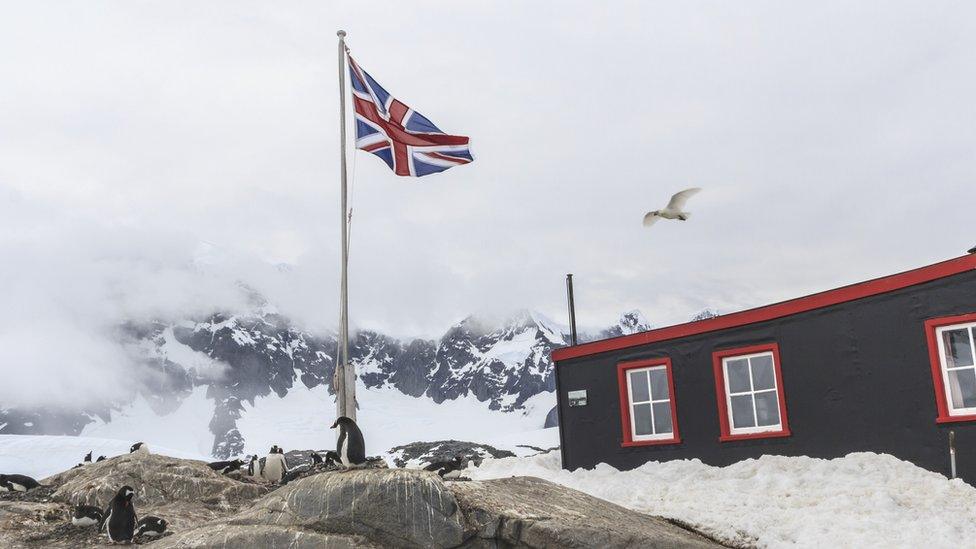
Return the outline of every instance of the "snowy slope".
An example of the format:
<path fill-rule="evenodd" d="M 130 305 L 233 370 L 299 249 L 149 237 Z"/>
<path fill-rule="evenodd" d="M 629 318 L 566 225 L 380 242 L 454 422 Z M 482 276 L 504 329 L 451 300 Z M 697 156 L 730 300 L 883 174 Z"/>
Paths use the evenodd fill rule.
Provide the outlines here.
<path fill-rule="evenodd" d="M 131 445 L 138 440 L 118 440 L 92 437 L 64 436 L 0 435 L 0 472 L 8 474 L 24 474 L 39 480 L 68 469 L 81 462 L 86 454 L 91 450 L 94 459 L 101 455 L 111 457 L 128 453 Z M 146 442 L 153 453 L 188 459 L 209 460 L 205 455 L 165 447 L 158 444 L 153 438 L 141 439 Z"/>
<path fill-rule="evenodd" d="M 602 463 L 592 470 L 563 471 L 560 467 L 558 451 L 532 457 L 486 460 L 481 467 L 471 470 L 469 476 L 477 480 L 523 475 L 539 477 L 571 487 L 635 510 L 667 517 L 688 524 L 730 545 L 772 547 L 944 548 L 971 546 L 976 538 L 976 489 L 958 479 L 952 480 L 886 454 L 858 453 L 831 460 L 802 457 L 763 456 L 724 467 L 711 467 L 693 459 L 649 463 L 624 473 Z"/>
<path fill-rule="evenodd" d="M 497 444 L 504 448 L 539 439 L 535 434 L 521 435 L 539 430 L 549 409 L 555 405 L 555 393 L 541 393 L 529 399 L 521 409 L 511 412 L 493 410 L 472 395 L 438 403 L 427 397 L 411 397 L 391 387 L 368 388 L 360 383 L 356 389 L 359 406 L 358 421 L 365 434 L 368 453 L 378 455 L 397 445 L 423 440 L 454 439 Z M 314 388 L 294 387 L 283 399 L 274 394 L 254 399 L 254 404 L 244 401 L 236 426 L 245 442 L 241 454 L 264 454 L 274 444 L 290 449 L 318 449 L 334 447 L 336 433 L 329 428 L 335 420 L 334 398 L 322 384 Z M 206 420 L 214 413 L 214 402 L 206 398 L 206 387 L 197 387 L 176 409 L 166 414 L 157 414 L 141 396 L 132 404 L 115 413 L 109 423 L 99 419 L 83 428 L 82 436 L 127 441 L 147 440 L 158 446 L 173 448 L 191 455 L 209 455 L 213 439 Z"/>
<path fill-rule="evenodd" d="M 360 385 L 357 390 L 359 406 L 357 421 L 364 433 L 367 451 L 371 455 L 380 455 L 395 446 L 412 442 L 451 439 L 478 442 L 496 439 L 506 434 L 514 440 L 521 440 L 519 434 L 526 433 L 525 440 L 533 440 L 549 409 L 555 405 L 555 393 L 542 393 L 529 400 L 523 410 L 508 413 L 492 410 L 472 396 L 461 397 L 439 404 L 426 397 L 412 397 L 390 387 L 368 389 Z M 287 398 L 268 397 L 257 399 L 253 405 L 246 404 L 237 425 L 246 442 L 244 453 L 265 453 L 274 443 L 285 448 L 334 448 L 336 432 L 329 429 L 335 419 L 335 408 L 332 398 L 322 386 L 310 390 L 294 389 Z"/>
<path fill-rule="evenodd" d="M 207 388 L 199 385 L 172 412 L 160 414 L 153 409 L 142 395 L 137 396 L 135 401 L 112 415 L 111 421 L 107 422 L 99 418 L 84 427 L 81 436 L 108 439 L 136 441 L 152 441 L 153 445 L 174 448 L 194 455 L 205 456 L 211 453 L 214 436 L 209 430 L 207 422 L 214 412 L 214 402 L 206 398 Z"/>

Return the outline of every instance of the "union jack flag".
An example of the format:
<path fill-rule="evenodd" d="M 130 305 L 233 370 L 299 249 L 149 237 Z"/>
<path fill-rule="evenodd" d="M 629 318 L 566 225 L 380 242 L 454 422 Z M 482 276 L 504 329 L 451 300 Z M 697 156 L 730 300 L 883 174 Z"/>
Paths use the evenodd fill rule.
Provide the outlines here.
<path fill-rule="evenodd" d="M 399 176 L 419 177 L 443 171 L 454 166 L 473 162 L 468 137 L 445 134 L 428 119 L 392 96 L 349 56 L 349 67 L 356 121 L 356 147 L 380 157 Z"/>

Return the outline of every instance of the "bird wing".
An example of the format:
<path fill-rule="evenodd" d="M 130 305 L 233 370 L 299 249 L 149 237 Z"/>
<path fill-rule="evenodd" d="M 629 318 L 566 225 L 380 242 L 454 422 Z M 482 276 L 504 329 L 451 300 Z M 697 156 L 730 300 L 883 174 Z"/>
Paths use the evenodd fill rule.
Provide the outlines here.
<path fill-rule="evenodd" d="M 651 226 L 660 218 L 652 212 L 650 212 L 644 215 L 643 222 L 643 226 L 647 227 Z"/>
<path fill-rule="evenodd" d="M 667 209 L 672 210 L 679 211 L 683 209 L 688 199 L 702 189 L 699 188 L 691 188 L 680 191 L 672 196 L 667 206 Z"/>

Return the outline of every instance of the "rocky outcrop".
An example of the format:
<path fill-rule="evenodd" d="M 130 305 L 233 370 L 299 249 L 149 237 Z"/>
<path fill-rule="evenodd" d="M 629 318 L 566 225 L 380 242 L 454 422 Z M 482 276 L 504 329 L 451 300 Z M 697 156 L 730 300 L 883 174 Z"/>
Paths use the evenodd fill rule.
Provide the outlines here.
<path fill-rule="evenodd" d="M 129 485 L 137 492 L 133 502 L 139 517 L 152 514 L 166 519 L 174 531 L 187 530 L 225 517 L 241 510 L 272 489 L 268 485 L 245 482 L 213 472 L 204 462 L 173 458 L 152 454 L 127 454 L 83 467 L 71 469 L 43 480 L 42 487 L 24 494 L 0 493 L 0 547 L 82 547 L 103 544 L 105 540 L 91 528 L 74 527 L 70 523 L 71 512 L 77 504 L 88 504 L 104 509 L 121 486 Z"/>
<path fill-rule="evenodd" d="M 468 545 L 474 547 L 521 547 L 544 548 L 568 547 L 583 548 L 694 548 L 717 547 L 714 542 L 660 518 L 638 513 L 574 490 L 533 477 L 513 477 L 505 479 L 451 483 L 451 490 L 466 518 L 468 528 L 474 531 L 474 536 L 468 540 Z"/>
<path fill-rule="evenodd" d="M 501 450 L 485 444 L 476 443 L 453 440 L 425 442 L 417 442 L 395 447 L 390 450 L 394 463 L 398 467 L 422 467 L 427 464 L 440 461 L 448 461 L 459 456 L 471 464 L 480 465 L 485 458 L 496 458 L 514 457 L 515 454 L 507 450 Z"/>
<path fill-rule="evenodd" d="M 268 546 L 269 540 L 289 546 L 314 546 L 313 539 L 323 547 L 369 546 L 413 548 L 494 547 L 554 548 L 559 547 L 599 548 L 674 547 L 703 548 L 716 546 L 713 542 L 659 518 L 636 513 L 579 492 L 538 479 L 519 477 L 494 481 L 446 483 L 433 473 L 406 469 L 369 469 L 346 472 L 328 472 L 301 479 L 264 497 L 252 507 L 228 519 L 169 537 L 154 544 L 161 549 L 174 548 L 219 549 L 246 546 Z"/>
<path fill-rule="evenodd" d="M 261 484 L 241 482 L 214 472 L 204 462 L 174 458 L 155 454 L 133 453 L 119 456 L 86 466 L 73 469 L 47 479 L 44 483 L 58 486 L 51 499 L 72 504 L 85 504 L 104 507 L 121 486 L 128 485 L 135 489 L 137 506 L 154 506 L 177 502 L 184 502 L 220 505 L 229 507 L 252 501 L 267 492 L 268 488 Z"/>
<path fill-rule="evenodd" d="M 319 470 L 279 488 L 218 475 L 201 462 L 150 455 L 127 455 L 46 478 L 46 487 L 24 494 L 0 494 L 0 547 L 48 548 L 87 547 L 106 543 L 94 529 L 70 526 L 70 512 L 76 502 L 104 506 L 120 485 L 127 484 L 136 489 L 135 508 L 140 516 L 151 514 L 168 519 L 171 531 L 159 540 L 138 540 L 159 549 L 223 549 L 249 547 L 330 548 L 373 547 L 436 548 L 472 547 L 477 548 L 519 547 L 534 548 L 715 547 L 709 540 L 657 517 L 640 514 L 547 481 L 523 477 L 486 481 L 446 482 L 434 473 L 413 469 Z"/>

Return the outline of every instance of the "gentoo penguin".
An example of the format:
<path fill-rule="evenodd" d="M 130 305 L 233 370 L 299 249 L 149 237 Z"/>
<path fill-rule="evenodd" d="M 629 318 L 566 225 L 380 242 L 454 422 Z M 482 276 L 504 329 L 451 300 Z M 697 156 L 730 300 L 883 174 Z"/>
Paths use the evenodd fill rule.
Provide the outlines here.
<path fill-rule="evenodd" d="M 149 450 L 148 446 L 143 442 L 137 442 L 132 445 L 130 449 L 130 453 L 139 453 L 148 454 Z"/>
<path fill-rule="evenodd" d="M 34 479 L 25 475 L 15 474 L 0 474 L 0 491 L 19 492 L 25 492 L 38 487 L 41 485 Z"/>
<path fill-rule="evenodd" d="M 262 477 L 266 480 L 273 482 L 280 482 L 287 472 L 287 465 L 283 453 L 279 453 L 280 448 L 273 446 L 265 459 L 265 462 L 261 471 Z"/>
<path fill-rule="evenodd" d="M 130 542 L 134 536 L 137 520 L 132 500 L 135 491 L 129 486 L 122 486 L 110 503 L 105 515 L 104 524 L 107 531 L 108 537 L 111 542 Z"/>
<path fill-rule="evenodd" d="M 85 455 L 85 456 L 83 460 L 83 464 L 86 465 L 90 465 L 92 462 L 92 450 Z"/>
<path fill-rule="evenodd" d="M 101 523 L 104 516 L 102 510 L 94 506 L 81 504 L 76 507 L 71 520 L 72 525 L 86 527 Z"/>
<path fill-rule="evenodd" d="M 101 455 L 94 461 L 99 462 L 103 461 L 107 458 L 103 455 Z"/>
<path fill-rule="evenodd" d="M 342 416 L 337 418 L 331 428 L 340 428 L 340 433 L 337 445 L 337 453 L 343 466 L 347 468 L 362 467 L 366 462 L 364 437 L 354 420 L 346 416 Z"/>
<path fill-rule="evenodd" d="M 323 463 L 323 459 L 321 455 L 314 451 L 310 452 L 311 464 L 313 467 L 318 464 Z"/>
<path fill-rule="evenodd" d="M 304 466 L 292 470 L 286 473 L 282 478 L 280 482 L 281 485 L 285 485 L 289 482 L 298 478 L 301 474 L 306 472 L 310 470 L 312 466 Z"/>
<path fill-rule="evenodd" d="M 446 461 L 435 462 L 423 468 L 424 470 L 437 472 L 439 476 L 445 479 L 455 479 L 459 477 L 461 472 L 466 466 L 466 461 L 460 456 L 456 455 L 453 459 Z"/>
<path fill-rule="evenodd" d="M 142 536 L 155 537 L 160 535 L 165 532 L 168 524 L 166 520 L 153 516 L 146 516 L 138 521 L 135 536 Z"/>
<path fill-rule="evenodd" d="M 248 463 L 247 470 L 247 476 L 251 478 L 256 478 L 260 476 L 259 466 L 260 466 L 257 455 L 252 455 Z"/>
<path fill-rule="evenodd" d="M 243 464 L 243 462 L 239 459 L 228 461 L 220 461 L 208 463 L 208 467 L 217 472 L 222 474 L 226 474 L 232 471 L 240 469 Z"/>
<path fill-rule="evenodd" d="M 334 467 L 340 465 L 341 461 L 337 452 L 329 450 L 325 454 L 324 461 L 325 467 Z"/>

